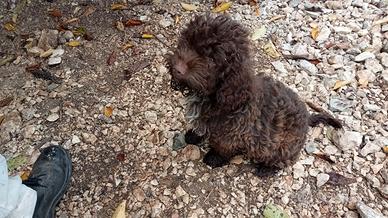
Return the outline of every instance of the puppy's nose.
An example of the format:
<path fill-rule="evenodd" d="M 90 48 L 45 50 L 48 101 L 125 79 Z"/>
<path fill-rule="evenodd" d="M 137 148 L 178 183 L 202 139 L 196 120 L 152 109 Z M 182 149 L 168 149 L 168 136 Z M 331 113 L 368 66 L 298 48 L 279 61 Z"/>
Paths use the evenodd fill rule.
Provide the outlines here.
<path fill-rule="evenodd" d="M 175 69 L 178 73 L 184 75 L 182 74 L 186 74 L 188 69 L 187 64 L 186 64 L 182 62 L 178 62 L 175 66 L 174 69 L 175 67 Z"/>

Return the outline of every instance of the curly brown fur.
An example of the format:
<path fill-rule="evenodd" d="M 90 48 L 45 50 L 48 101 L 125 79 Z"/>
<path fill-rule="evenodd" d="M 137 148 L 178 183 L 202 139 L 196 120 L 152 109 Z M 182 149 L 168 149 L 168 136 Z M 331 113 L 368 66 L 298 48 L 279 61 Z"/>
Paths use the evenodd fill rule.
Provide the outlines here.
<path fill-rule="evenodd" d="M 169 68 L 172 78 L 172 87 L 183 92 L 187 97 L 187 119 L 191 123 L 196 134 L 207 138 L 211 149 L 204 157 L 204 162 L 213 167 L 218 167 L 228 163 L 233 156 L 240 154 L 246 154 L 257 166 L 261 166 L 267 174 L 267 168 L 280 169 L 296 161 L 305 142 L 309 125 L 316 125 L 320 123 L 332 124 L 328 119 L 327 115 L 310 116 L 305 105 L 293 91 L 281 83 L 265 75 L 254 76 L 252 59 L 250 53 L 250 43 L 248 37 L 248 31 L 237 22 L 224 15 L 215 17 L 210 15 L 196 17 L 182 33 L 177 48 L 168 61 Z"/>

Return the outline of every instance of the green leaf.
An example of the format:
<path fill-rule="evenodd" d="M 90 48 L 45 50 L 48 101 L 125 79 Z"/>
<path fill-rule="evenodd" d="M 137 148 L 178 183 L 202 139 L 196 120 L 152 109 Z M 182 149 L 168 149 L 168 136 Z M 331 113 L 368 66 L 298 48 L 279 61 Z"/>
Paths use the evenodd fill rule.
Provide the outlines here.
<path fill-rule="evenodd" d="M 15 157 L 8 160 L 8 169 L 10 172 L 23 165 L 27 162 L 27 158 L 23 155 L 19 155 Z"/>
<path fill-rule="evenodd" d="M 264 210 L 263 215 L 266 218 L 289 218 L 287 214 L 282 210 L 280 209 L 276 206 L 272 204 L 270 204 L 266 206 Z"/>

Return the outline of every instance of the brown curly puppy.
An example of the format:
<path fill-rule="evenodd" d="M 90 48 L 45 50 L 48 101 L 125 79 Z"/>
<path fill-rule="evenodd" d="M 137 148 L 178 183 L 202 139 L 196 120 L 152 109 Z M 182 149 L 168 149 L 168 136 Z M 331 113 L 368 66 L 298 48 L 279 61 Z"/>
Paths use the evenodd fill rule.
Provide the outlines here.
<path fill-rule="evenodd" d="M 253 64 L 250 52 L 250 43 L 247 30 L 237 22 L 224 15 L 218 16 L 205 15 L 197 17 L 188 24 L 187 28 L 183 31 L 176 50 L 168 59 L 169 70 L 172 76 L 171 84 L 174 89 L 182 91 L 187 98 L 187 112 L 186 117 L 193 126 L 193 130 L 186 133 L 186 140 L 196 143 L 203 138 L 207 138 L 211 149 L 205 156 L 203 162 L 212 167 L 219 167 L 227 164 L 232 157 L 239 154 L 245 154 L 256 164 L 261 175 L 271 173 L 296 161 L 305 142 L 309 124 L 313 126 L 323 123 L 331 125 L 339 129 L 342 124 L 326 113 L 310 115 L 307 110 L 305 105 L 293 91 L 281 83 L 265 75 L 254 76 Z"/>

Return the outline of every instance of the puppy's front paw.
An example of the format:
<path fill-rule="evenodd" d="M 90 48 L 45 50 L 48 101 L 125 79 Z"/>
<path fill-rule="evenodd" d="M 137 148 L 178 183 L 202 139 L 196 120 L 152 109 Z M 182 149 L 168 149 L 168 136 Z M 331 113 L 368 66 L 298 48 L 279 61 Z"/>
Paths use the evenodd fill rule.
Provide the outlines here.
<path fill-rule="evenodd" d="M 204 136 L 200 136 L 195 133 L 192 129 L 191 129 L 187 131 L 185 135 L 185 139 L 186 143 L 191 144 L 197 145 L 203 142 L 204 138 Z"/>
<path fill-rule="evenodd" d="M 256 167 L 256 173 L 255 171 L 256 176 L 261 177 L 269 177 L 277 175 L 277 174 L 281 169 L 277 167 L 273 166 L 266 166 L 261 164 L 257 164 Z"/>
<path fill-rule="evenodd" d="M 211 150 L 204 156 L 203 161 L 204 163 L 213 168 L 220 167 L 224 166 L 224 165 L 228 164 L 229 160 L 219 155 L 215 152 L 212 150 Z"/>

